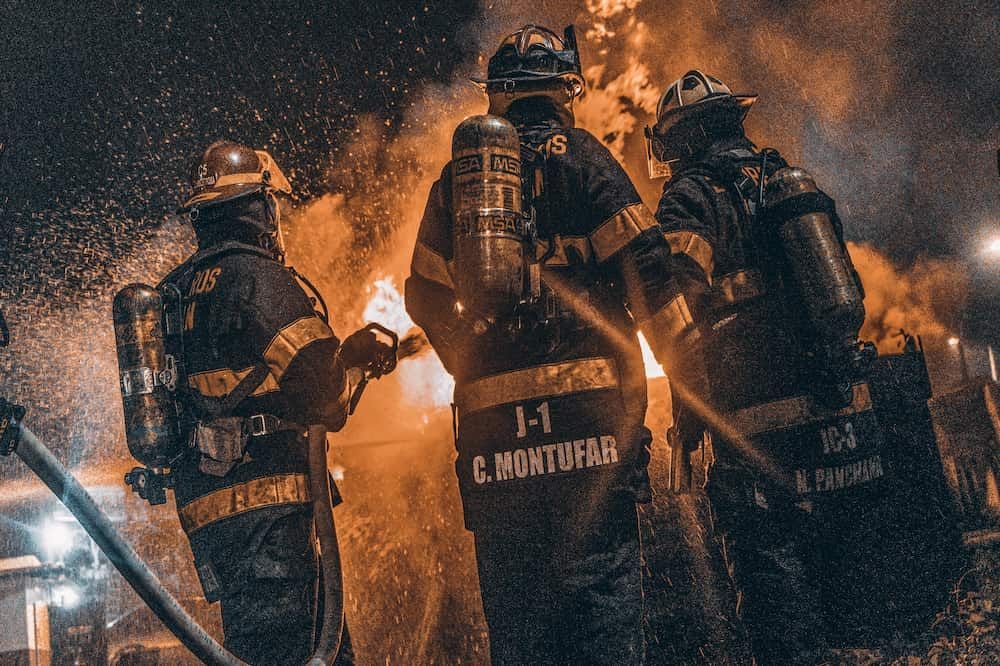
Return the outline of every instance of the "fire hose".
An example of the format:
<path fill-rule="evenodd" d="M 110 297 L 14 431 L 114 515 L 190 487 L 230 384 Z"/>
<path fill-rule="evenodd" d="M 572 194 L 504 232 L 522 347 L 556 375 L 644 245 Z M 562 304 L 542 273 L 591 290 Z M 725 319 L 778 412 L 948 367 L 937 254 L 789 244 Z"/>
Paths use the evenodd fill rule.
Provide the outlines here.
<path fill-rule="evenodd" d="M 314 425 L 308 429 L 308 457 L 310 488 L 313 500 L 314 522 L 320 549 L 322 573 L 323 612 L 320 634 L 313 654 L 307 662 L 307 666 L 320 666 L 332 664 L 340 652 L 344 625 L 343 592 L 339 551 L 334 521 L 329 474 L 327 466 L 326 429 L 323 425 Z"/>
<path fill-rule="evenodd" d="M 236 666 L 246 664 L 227 650 L 208 634 L 163 585 L 155 574 L 124 539 L 86 490 L 37 437 L 21 423 L 25 412 L 23 408 L 0 397 L 0 455 L 14 453 L 35 473 L 74 516 L 142 600 L 164 624 L 198 659 L 209 665 Z M 315 524 L 320 550 L 323 581 L 323 615 L 320 633 L 313 653 L 307 661 L 307 666 L 330 666 L 339 655 L 344 628 L 343 589 L 326 454 L 326 427 L 314 424 L 308 431 L 308 463 Z M 398 357 L 412 355 L 425 345 L 410 339 L 410 349 L 398 354 L 398 338 L 388 330 L 371 324 L 370 329 L 388 333 Z M 364 375 L 352 404 L 352 412 L 368 379 Z"/>
<path fill-rule="evenodd" d="M 86 490 L 31 431 L 14 419 L 7 424 L 16 428 L 11 446 L 14 452 L 45 484 L 74 516 L 139 596 L 173 634 L 198 658 L 207 664 L 231 666 L 244 664 L 209 635 L 169 592 L 134 550 L 123 538 Z M 309 430 L 309 472 L 316 529 L 321 551 L 324 607 L 321 632 L 314 652 L 307 662 L 308 666 L 331 665 L 339 653 L 343 631 L 343 589 L 326 458 L 326 430 L 324 426 L 312 426 Z"/>
<path fill-rule="evenodd" d="M 134 590 L 165 625 L 193 654 L 207 664 L 231 666 L 245 664 L 225 649 L 201 627 L 169 592 L 128 543 L 120 535 L 107 516 L 98 506 L 86 490 L 29 429 L 15 422 L 14 452 L 45 484 L 76 518 Z"/>

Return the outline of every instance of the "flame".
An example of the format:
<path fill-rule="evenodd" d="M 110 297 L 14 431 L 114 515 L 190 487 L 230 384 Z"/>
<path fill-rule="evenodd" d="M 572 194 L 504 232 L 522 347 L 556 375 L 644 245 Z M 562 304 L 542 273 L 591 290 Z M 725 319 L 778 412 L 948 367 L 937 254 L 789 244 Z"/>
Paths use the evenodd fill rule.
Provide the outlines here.
<path fill-rule="evenodd" d="M 430 350 L 426 353 L 408 357 L 400 363 L 395 373 L 402 388 L 403 399 L 411 404 L 426 407 L 443 407 L 451 404 L 455 380 L 447 373 L 436 354 Z M 393 275 L 375 279 L 368 288 L 369 298 L 363 312 L 364 320 L 380 323 L 396 333 L 402 338 L 416 326 L 406 310 L 403 296 L 396 286 Z"/>
<path fill-rule="evenodd" d="M 657 361 L 649 344 L 641 331 L 638 335 L 639 342 L 642 352 L 646 375 L 647 379 L 666 377 L 665 372 L 661 364 Z"/>
<path fill-rule="evenodd" d="M 415 325 L 406 310 L 402 294 L 397 290 L 393 276 L 388 276 L 374 281 L 367 291 L 370 297 L 363 311 L 363 317 L 365 321 L 373 321 L 381 324 L 392 330 L 401 336 Z"/>

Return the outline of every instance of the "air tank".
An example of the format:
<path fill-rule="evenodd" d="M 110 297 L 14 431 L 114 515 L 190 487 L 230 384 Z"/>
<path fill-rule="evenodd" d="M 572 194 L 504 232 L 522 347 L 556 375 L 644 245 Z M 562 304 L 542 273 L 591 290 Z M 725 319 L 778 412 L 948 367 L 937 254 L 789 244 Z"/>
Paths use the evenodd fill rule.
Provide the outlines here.
<path fill-rule="evenodd" d="M 457 296 L 463 307 L 480 317 L 494 319 L 511 316 L 524 291 L 526 256 L 526 227 L 522 212 L 522 196 L 519 136 L 513 125 L 502 117 L 491 115 L 477 115 L 468 118 L 457 127 L 453 136 L 451 169 L 452 181 L 454 272 Z"/>
<path fill-rule="evenodd" d="M 801 168 L 787 167 L 776 172 L 767 180 L 766 199 L 770 218 L 778 225 L 776 229 L 793 283 L 806 309 L 806 314 L 814 332 L 827 342 L 835 345 L 854 346 L 865 317 L 862 292 L 857 282 L 853 265 L 837 233 L 830 215 L 821 203 L 819 191 L 813 178 Z"/>
<path fill-rule="evenodd" d="M 124 409 L 126 440 L 131 455 L 146 466 L 156 469 L 167 468 L 183 449 L 178 412 L 175 401 L 175 392 L 178 387 L 178 365 L 174 356 L 167 353 L 163 299 L 154 287 L 142 284 L 131 284 L 119 291 L 114 300 L 113 311 L 121 395 Z"/>

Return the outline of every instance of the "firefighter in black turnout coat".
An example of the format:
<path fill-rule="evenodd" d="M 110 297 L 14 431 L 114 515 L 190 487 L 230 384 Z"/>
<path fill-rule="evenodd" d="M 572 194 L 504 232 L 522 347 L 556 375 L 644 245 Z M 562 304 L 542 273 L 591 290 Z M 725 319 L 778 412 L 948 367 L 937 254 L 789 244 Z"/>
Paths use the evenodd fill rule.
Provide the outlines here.
<path fill-rule="evenodd" d="M 185 407 L 197 422 L 190 451 L 175 467 L 175 491 L 180 522 L 189 539 L 207 600 L 220 600 L 226 648 L 252 664 L 303 663 L 312 650 L 317 576 L 317 563 L 308 478 L 306 427 L 319 422 L 336 431 L 345 424 L 350 387 L 345 369 L 384 362 L 388 348 L 366 330 L 348 337 L 342 345 L 284 261 L 276 193 L 290 193 L 290 184 L 268 154 L 234 142 L 213 142 L 194 166 L 191 180 L 194 191 L 179 210 L 189 212 L 198 238 L 198 252 L 170 274 L 159 287 L 178 290 L 182 300 L 184 347 L 189 388 Z M 339 664 L 353 662 L 345 625 Z"/>
<path fill-rule="evenodd" d="M 695 396 L 694 401 L 675 398 L 675 442 L 690 449 L 701 445 L 704 426 L 696 402 L 703 399 L 745 438 L 743 446 L 720 432 L 712 432 L 713 464 L 706 487 L 718 539 L 738 591 L 735 609 L 740 613 L 760 664 L 814 663 L 828 633 L 824 611 L 837 590 L 824 589 L 823 553 L 831 556 L 859 534 L 865 508 L 876 503 L 884 487 L 881 441 L 864 373 L 874 354 L 869 345 L 858 343 L 857 334 L 864 317 L 861 284 L 846 252 L 833 203 L 801 169 L 791 169 L 774 150 L 759 151 L 743 132 L 743 120 L 756 96 L 732 94 L 723 82 L 693 70 L 669 87 L 661 100 L 655 126 L 647 129 L 651 174 L 669 176 L 655 216 L 672 249 L 670 279 L 678 289 L 658 341 L 673 341 L 664 353 L 668 375 Z"/>
<path fill-rule="evenodd" d="M 485 86 L 492 116 L 470 117 L 456 132 L 456 146 L 463 137 L 508 131 L 513 137 L 509 154 L 485 167 L 501 177 L 519 159 L 521 172 L 496 205 L 530 214 L 533 229 L 522 228 L 523 217 L 514 214 L 483 230 L 482 218 L 460 227 L 458 218 L 466 197 L 481 194 L 477 189 L 455 191 L 456 181 L 480 167 L 479 154 L 452 160 L 432 187 L 419 232 L 406 289 L 406 304 L 455 380 L 456 466 L 468 529 L 474 533 L 483 603 L 494 664 L 636 664 L 643 660 L 640 552 L 635 502 L 648 501 L 647 461 L 651 435 L 643 426 L 646 379 L 634 319 L 644 319 L 666 300 L 668 289 L 659 285 L 670 251 L 622 167 L 590 133 L 573 127 L 572 102 L 584 89 L 571 27 L 563 39 L 546 29 L 529 25 L 507 38 L 489 62 Z M 478 308 L 489 281 L 511 269 L 518 288 L 507 311 L 488 313 Z M 463 243 L 489 242 L 500 228 L 501 237 L 516 228 L 516 241 L 479 255 L 479 265 L 459 251 Z M 520 263 L 498 266 L 496 256 L 525 247 L 526 268 L 523 283 Z M 639 257 L 651 277 L 648 290 L 637 267 Z"/>

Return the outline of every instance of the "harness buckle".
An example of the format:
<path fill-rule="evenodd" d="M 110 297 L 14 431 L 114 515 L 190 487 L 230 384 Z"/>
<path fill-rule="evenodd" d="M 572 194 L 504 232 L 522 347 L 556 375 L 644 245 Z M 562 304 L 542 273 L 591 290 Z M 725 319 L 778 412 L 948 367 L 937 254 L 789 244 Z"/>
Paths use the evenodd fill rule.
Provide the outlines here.
<path fill-rule="evenodd" d="M 251 435 L 255 437 L 271 434 L 267 426 L 267 421 L 264 414 L 256 414 L 249 417 L 251 428 Z"/>

